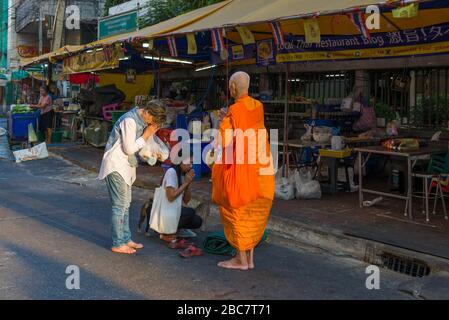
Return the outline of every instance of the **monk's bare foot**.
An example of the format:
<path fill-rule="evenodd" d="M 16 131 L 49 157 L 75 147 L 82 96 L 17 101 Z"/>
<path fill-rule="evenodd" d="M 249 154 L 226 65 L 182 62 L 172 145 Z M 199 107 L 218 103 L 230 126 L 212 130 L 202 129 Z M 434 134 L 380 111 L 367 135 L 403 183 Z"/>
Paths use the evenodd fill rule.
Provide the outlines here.
<path fill-rule="evenodd" d="M 239 258 L 237 257 L 235 257 L 231 259 L 226 261 L 219 262 L 218 265 L 219 267 L 227 269 L 241 270 L 244 271 L 248 270 L 248 266 L 247 264 L 243 264 Z"/>
<path fill-rule="evenodd" d="M 114 247 L 110 250 L 115 253 L 128 254 L 135 254 L 136 252 L 137 251 L 133 249 L 126 245 L 123 245 L 118 247 Z"/>
<path fill-rule="evenodd" d="M 127 244 L 128 247 L 135 249 L 142 249 L 144 246 L 141 244 L 136 243 L 132 241 L 129 241 Z"/>
<path fill-rule="evenodd" d="M 248 269 L 254 269 L 253 255 L 253 251 L 252 250 L 248 250 L 247 253 Z"/>
<path fill-rule="evenodd" d="M 253 262 L 249 262 L 248 265 L 248 269 L 254 269 L 254 263 Z"/>

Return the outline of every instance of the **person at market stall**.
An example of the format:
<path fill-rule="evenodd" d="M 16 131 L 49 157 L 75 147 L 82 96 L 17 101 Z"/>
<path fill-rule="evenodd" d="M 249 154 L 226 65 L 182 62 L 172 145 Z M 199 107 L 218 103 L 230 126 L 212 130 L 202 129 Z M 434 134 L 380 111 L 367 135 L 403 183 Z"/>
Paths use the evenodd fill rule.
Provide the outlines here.
<path fill-rule="evenodd" d="M 131 201 L 131 190 L 133 184 L 136 179 L 136 168 L 138 164 L 136 153 L 144 147 L 148 139 L 155 134 L 166 121 L 165 107 L 157 100 L 148 101 L 144 106 L 136 107 L 125 114 L 115 123 L 106 146 L 98 178 L 101 180 L 105 179 L 110 198 L 112 205 L 112 246 L 111 250 L 116 253 L 129 254 L 134 254 L 137 249 L 142 249 L 144 245 L 136 243 L 131 240 L 131 232 L 129 226 L 129 209 Z"/>
<path fill-rule="evenodd" d="M 212 200 L 218 204 L 226 238 L 230 245 L 236 249 L 237 253 L 232 259 L 218 263 L 219 267 L 229 269 L 246 270 L 254 268 L 254 249 L 262 239 L 265 230 L 272 205 L 275 185 L 273 164 L 267 136 L 263 137 L 260 132 L 265 132 L 263 104 L 248 95 L 250 80 L 249 75 L 243 72 L 235 72 L 229 80 L 230 95 L 235 99 L 235 103 L 228 110 L 222 109 L 220 117 L 222 121 L 220 126 L 222 158 L 212 166 Z M 256 137 L 256 143 L 246 142 L 238 144 L 238 132 L 240 128 L 243 135 L 248 130 L 254 129 Z M 250 163 L 249 158 L 252 152 L 257 152 L 254 163 Z M 237 157 L 243 156 L 244 161 L 237 162 Z M 232 161 L 225 160 L 230 156 Z M 269 159 L 262 160 L 262 156 Z"/>
<path fill-rule="evenodd" d="M 40 87 L 40 97 L 37 105 L 32 104 L 30 107 L 40 109 L 41 112 L 39 120 L 39 130 L 45 134 L 45 143 L 50 144 L 51 142 L 52 132 L 54 112 L 52 106 L 53 103 L 48 91 L 47 87 Z"/>
<path fill-rule="evenodd" d="M 51 83 L 49 87 L 49 94 L 53 101 L 54 101 L 60 97 L 60 93 L 58 88 L 57 87 L 54 83 Z"/>

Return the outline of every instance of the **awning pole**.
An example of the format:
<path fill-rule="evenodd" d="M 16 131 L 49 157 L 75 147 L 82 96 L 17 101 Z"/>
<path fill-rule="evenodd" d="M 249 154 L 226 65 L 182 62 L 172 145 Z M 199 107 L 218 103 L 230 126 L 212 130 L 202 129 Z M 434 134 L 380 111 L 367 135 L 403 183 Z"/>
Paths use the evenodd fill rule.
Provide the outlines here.
<path fill-rule="evenodd" d="M 289 101 L 289 80 L 288 82 L 289 74 L 289 63 L 286 64 L 285 81 L 285 97 L 284 118 L 284 134 L 283 153 L 284 151 L 283 158 L 283 165 L 285 177 L 288 178 L 289 174 L 289 166 L 288 145 L 288 123 Z"/>

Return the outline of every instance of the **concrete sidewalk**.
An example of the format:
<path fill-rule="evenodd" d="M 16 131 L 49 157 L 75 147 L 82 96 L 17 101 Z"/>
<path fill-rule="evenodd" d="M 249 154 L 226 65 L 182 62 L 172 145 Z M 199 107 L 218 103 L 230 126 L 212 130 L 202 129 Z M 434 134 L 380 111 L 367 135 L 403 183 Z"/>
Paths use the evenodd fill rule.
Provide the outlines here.
<path fill-rule="evenodd" d="M 403 216 L 403 203 L 395 200 L 384 199 L 380 204 L 370 208 L 359 208 L 357 193 L 339 193 L 335 195 L 325 195 L 319 200 L 296 200 L 286 201 L 275 199 L 269 223 L 270 230 L 282 235 L 287 241 L 320 248 L 335 254 L 349 255 L 370 263 L 380 261 L 385 254 L 395 255 L 405 261 L 421 261 L 429 266 L 432 271 L 449 270 L 449 222 L 439 215 L 432 217 L 430 223 L 426 223 L 422 214 L 414 213 L 417 217 L 412 221 Z M 50 147 L 51 152 L 83 168 L 94 172 L 98 172 L 104 150 L 85 145 Z M 215 221 L 219 220 L 219 212 L 217 207 L 210 202 L 211 187 L 208 176 L 199 181 L 195 182 L 192 188 L 195 200 L 203 204 L 207 211 L 206 216 Z M 159 184 L 162 179 L 163 171 L 161 167 L 139 166 L 135 186 L 152 190 Z M 420 208 L 418 202 L 415 208 Z"/>

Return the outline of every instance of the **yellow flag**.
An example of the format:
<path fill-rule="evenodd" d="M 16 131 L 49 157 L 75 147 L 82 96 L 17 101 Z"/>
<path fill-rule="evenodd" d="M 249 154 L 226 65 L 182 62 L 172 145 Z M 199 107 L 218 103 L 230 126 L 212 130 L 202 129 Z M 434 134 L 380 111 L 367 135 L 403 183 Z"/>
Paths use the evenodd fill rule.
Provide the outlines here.
<path fill-rule="evenodd" d="M 304 22 L 305 37 L 306 43 L 320 43 L 321 39 L 321 36 L 319 24 L 317 19 L 305 19 Z"/>
<path fill-rule="evenodd" d="M 410 18 L 415 17 L 418 15 L 419 7 L 419 3 L 412 3 L 412 4 L 394 9 L 392 10 L 392 14 L 394 18 Z"/>
<path fill-rule="evenodd" d="M 195 35 L 192 33 L 188 34 L 187 34 L 188 52 L 189 55 L 192 55 L 197 54 L 197 43 L 196 45 Z"/>
<path fill-rule="evenodd" d="M 254 36 L 250 30 L 246 27 L 236 27 L 237 30 L 242 40 L 242 42 L 244 45 L 253 44 L 255 43 L 255 39 Z"/>
<path fill-rule="evenodd" d="M 154 48 L 154 43 L 153 39 L 150 39 L 148 42 L 148 48 L 149 50 L 153 50 Z"/>

